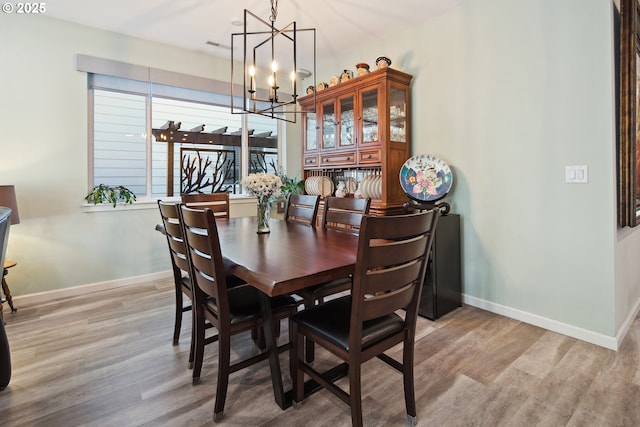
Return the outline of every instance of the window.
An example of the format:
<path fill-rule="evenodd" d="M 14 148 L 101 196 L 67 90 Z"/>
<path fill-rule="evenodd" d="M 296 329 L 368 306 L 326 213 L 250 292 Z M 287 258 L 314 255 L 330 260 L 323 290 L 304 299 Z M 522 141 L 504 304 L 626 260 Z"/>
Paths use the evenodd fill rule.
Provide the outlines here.
<path fill-rule="evenodd" d="M 241 193 L 240 182 L 243 174 L 259 171 L 276 171 L 278 163 L 278 121 L 264 116 L 231 114 L 229 95 L 208 91 L 89 72 L 90 134 L 90 186 L 101 184 L 125 186 L 134 192 L 139 199 L 177 196 L 182 193 L 227 191 L 233 193 Z M 243 151 L 246 151 L 246 168 L 243 164 Z"/>

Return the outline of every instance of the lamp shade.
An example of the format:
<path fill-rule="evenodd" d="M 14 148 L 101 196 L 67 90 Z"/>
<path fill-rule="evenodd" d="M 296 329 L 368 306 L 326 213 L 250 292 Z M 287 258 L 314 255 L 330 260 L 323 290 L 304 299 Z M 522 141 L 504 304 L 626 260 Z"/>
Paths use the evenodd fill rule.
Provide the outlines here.
<path fill-rule="evenodd" d="M 11 219 L 11 224 L 19 224 L 20 222 L 18 209 L 14 185 L 0 185 L 0 206 L 8 207 L 12 210 Z"/>

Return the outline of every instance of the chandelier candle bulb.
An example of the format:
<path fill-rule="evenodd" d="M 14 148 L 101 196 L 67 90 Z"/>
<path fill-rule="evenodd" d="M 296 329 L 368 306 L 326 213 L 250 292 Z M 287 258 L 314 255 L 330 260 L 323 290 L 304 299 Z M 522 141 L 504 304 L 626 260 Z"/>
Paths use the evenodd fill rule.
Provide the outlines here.
<path fill-rule="evenodd" d="M 255 99 L 255 67 L 256 66 L 252 65 L 249 67 L 250 83 L 250 87 L 249 91 L 252 99 Z"/>
<path fill-rule="evenodd" d="M 269 92 L 269 99 L 272 100 L 275 98 L 275 80 L 274 75 L 270 75 L 268 78 Z"/>
<path fill-rule="evenodd" d="M 277 83 L 277 74 L 278 66 L 276 61 L 274 60 L 272 63 L 273 80 L 272 85 L 274 89 L 274 97 L 277 101 L 277 97 L 275 96 L 275 92 L 276 92 L 278 88 Z"/>

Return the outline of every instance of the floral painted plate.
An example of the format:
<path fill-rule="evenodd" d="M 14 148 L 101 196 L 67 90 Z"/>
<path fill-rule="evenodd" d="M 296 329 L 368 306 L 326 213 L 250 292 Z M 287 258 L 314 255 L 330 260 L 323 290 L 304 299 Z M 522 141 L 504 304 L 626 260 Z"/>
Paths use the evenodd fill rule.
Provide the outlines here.
<path fill-rule="evenodd" d="M 452 173 L 448 165 L 440 159 L 432 155 L 425 154 L 414 156 L 407 160 L 403 165 L 400 172 L 400 182 L 403 189 L 410 198 L 420 201 L 436 201 L 444 197 L 450 191 L 453 181 Z"/>

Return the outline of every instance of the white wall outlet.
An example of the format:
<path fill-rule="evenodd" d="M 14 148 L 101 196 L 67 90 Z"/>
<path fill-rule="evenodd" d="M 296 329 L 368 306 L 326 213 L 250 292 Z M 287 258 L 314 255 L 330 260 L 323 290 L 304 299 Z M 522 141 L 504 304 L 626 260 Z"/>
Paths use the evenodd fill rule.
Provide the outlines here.
<path fill-rule="evenodd" d="M 566 174 L 565 183 L 588 183 L 588 169 L 587 165 L 575 165 L 573 166 L 566 166 L 566 171 L 565 169 Z"/>

